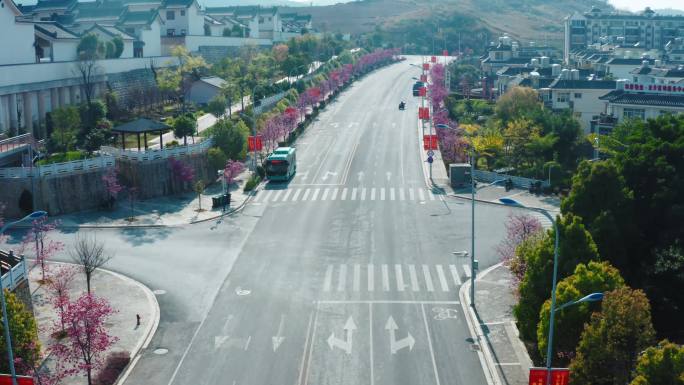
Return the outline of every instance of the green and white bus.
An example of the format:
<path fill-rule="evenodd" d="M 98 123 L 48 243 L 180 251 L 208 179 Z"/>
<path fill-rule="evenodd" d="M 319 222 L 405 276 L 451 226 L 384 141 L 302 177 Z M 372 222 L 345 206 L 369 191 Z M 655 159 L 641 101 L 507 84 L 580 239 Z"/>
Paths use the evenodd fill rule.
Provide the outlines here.
<path fill-rule="evenodd" d="M 292 147 L 280 147 L 267 157 L 265 164 L 266 178 L 272 181 L 288 181 L 296 174 L 296 149 Z"/>

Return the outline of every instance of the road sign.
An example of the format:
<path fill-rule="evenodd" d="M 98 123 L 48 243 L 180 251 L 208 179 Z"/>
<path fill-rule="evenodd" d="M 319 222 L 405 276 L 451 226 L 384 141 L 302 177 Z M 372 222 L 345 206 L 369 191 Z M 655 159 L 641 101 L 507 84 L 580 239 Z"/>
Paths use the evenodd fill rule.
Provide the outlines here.
<path fill-rule="evenodd" d="M 437 150 L 438 148 L 438 139 L 437 135 L 432 134 L 434 135 L 424 135 L 423 138 L 424 150 Z"/>
<path fill-rule="evenodd" d="M 569 376 L 570 372 L 568 368 L 551 368 L 551 385 L 568 385 L 569 381 Z M 548 370 L 545 368 L 532 367 L 534 368 L 530 368 L 529 385 L 547 385 L 547 376 Z"/>
<path fill-rule="evenodd" d="M 431 150 L 428 150 L 427 155 L 431 157 L 434 156 L 434 152 L 431 148 Z"/>
<path fill-rule="evenodd" d="M 423 70 L 427 71 L 428 70 L 430 69 L 430 64 L 428 63 L 423 63 Z"/>
<path fill-rule="evenodd" d="M 436 56 L 432 56 L 431 58 L 431 62 L 434 63 L 438 62 L 437 61 L 437 60 Z"/>
<path fill-rule="evenodd" d="M 432 162 L 433 164 L 433 158 L 432 156 L 428 156 L 427 161 L 427 162 L 431 164 Z"/>

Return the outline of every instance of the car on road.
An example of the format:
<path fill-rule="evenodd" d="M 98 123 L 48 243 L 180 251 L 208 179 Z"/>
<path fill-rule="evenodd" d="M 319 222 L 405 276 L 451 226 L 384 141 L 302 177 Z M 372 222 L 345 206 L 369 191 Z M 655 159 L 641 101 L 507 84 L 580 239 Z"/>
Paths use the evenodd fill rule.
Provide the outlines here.
<path fill-rule="evenodd" d="M 413 85 L 413 96 L 420 96 L 420 88 L 425 87 L 425 83 L 418 81 Z"/>
<path fill-rule="evenodd" d="M 292 147 L 280 147 L 267 157 L 265 169 L 267 179 L 274 181 L 287 181 L 295 175 L 296 171 L 296 149 Z"/>

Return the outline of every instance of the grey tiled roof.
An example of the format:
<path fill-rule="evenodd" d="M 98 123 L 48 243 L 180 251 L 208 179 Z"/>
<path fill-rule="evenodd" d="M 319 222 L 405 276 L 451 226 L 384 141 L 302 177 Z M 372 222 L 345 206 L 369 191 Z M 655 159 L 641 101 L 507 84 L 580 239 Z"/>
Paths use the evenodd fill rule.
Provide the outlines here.
<path fill-rule="evenodd" d="M 549 85 L 549 88 L 556 89 L 607 89 L 605 90 L 615 89 L 616 85 L 616 81 L 612 80 L 580 80 L 557 79 Z"/>
<path fill-rule="evenodd" d="M 637 93 L 629 93 L 622 90 L 616 90 L 598 98 L 600 99 L 609 101 L 611 103 L 621 104 L 640 105 L 671 107 L 679 107 L 684 108 L 684 95 L 670 94 Z"/>

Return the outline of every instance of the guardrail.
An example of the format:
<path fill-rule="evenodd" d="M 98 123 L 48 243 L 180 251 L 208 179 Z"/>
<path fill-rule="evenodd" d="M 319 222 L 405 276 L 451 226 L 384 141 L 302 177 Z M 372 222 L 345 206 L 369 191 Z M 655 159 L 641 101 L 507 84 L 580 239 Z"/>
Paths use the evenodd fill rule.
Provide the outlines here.
<path fill-rule="evenodd" d="M 27 133 L 21 135 L 1 140 L 0 141 L 0 152 L 10 151 L 18 147 L 22 147 L 25 145 L 33 143 L 33 137 L 31 133 Z"/>
<path fill-rule="evenodd" d="M 498 180 L 505 179 L 511 179 L 515 187 L 528 189 L 531 184 L 537 182 L 541 182 L 543 187 L 548 186 L 548 182 L 539 180 L 504 174 L 493 172 L 478 170 L 474 170 L 474 178 L 479 181 L 487 183 L 491 183 Z"/>
<path fill-rule="evenodd" d="M 95 158 L 60 163 L 56 163 L 32 167 L 20 167 L 0 168 L 0 178 L 17 178 L 40 177 L 54 177 L 71 174 L 86 172 L 99 169 L 103 169 L 115 166 L 115 158 L 110 155 L 102 155 Z"/>
<path fill-rule="evenodd" d="M 153 150 L 139 151 L 124 150 L 108 146 L 101 147 L 100 151 L 110 155 L 118 159 L 128 160 L 142 162 L 163 159 L 167 159 L 173 157 L 180 157 L 203 153 L 207 151 L 212 145 L 212 139 L 207 139 L 195 144 L 181 145 L 170 148 L 166 148 Z"/>
<path fill-rule="evenodd" d="M 2 276 L 2 287 L 11 291 L 12 291 L 23 281 L 28 279 L 28 271 L 25 258 L 18 258 L 11 254 L 8 255 L 3 253 L 1 262 L 2 264 L 2 269 L 6 271 Z M 16 264 L 12 265 L 8 258 L 15 259 L 12 262 L 16 261 Z"/>

